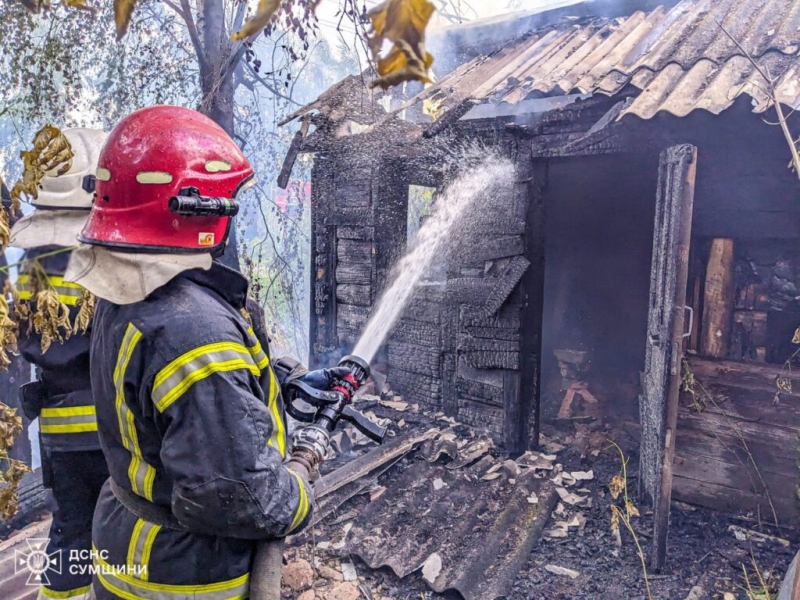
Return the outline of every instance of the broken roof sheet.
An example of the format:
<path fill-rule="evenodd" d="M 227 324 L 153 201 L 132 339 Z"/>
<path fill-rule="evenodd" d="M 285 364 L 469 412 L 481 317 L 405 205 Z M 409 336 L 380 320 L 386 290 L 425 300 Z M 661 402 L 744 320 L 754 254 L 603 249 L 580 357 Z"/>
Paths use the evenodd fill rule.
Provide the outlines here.
<path fill-rule="evenodd" d="M 529 34 L 518 42 L 491 55 L 476 58 L 411 100 L 410 105 L 429 99 L 452 111 L 463 104 L 502 103 L 515 104 L 531 98 L 577 93 L 615 95 L 630 85 L 642 91 L 622 114 L 634 114 L 647 120 L 662 110 L 682 117 L 699 108 L 717 114 L 730 107 L 739 95 L 747 94 L 753 98 L 755 112 L 762 112 L 769 108 L 767 75 L 775 81 L 777 98 L 783 103 L 796 108 L 800 102 L 800 3 L 781 0 L 684 0 L 669 11 L 661 7 L 648 14 L 639 12 L 625 18 L 592 20 L 587 23 L 553 27 Z"/>
<path fill-rule="evenodd" d="M 752 97 L 755 112 L 763 112 L 770 107 L 768 76 L 774 82 L 776 97 L 789 107 L 800 107 L 800 2 L 784 0 L 684 0 L 671 9 L 659 8 L 649 13 L 637 12 L 625 18 L 576 20 L 539 29 L 491 54 L 478 57 L 460 67 L 404 104 L 398 111 L 425 104 L 441 114 L 452 110 L 456 119 L 479 104 L 512 105 L 534 98 L 572 94 L 602 94 L 610 96 L 632 90 L 635 98 L 620 115 L 633 114 L 647 120 L 663 110 L 681 118 L 700 108 L 717 115 L 731 106 L 742 93 Z"/>

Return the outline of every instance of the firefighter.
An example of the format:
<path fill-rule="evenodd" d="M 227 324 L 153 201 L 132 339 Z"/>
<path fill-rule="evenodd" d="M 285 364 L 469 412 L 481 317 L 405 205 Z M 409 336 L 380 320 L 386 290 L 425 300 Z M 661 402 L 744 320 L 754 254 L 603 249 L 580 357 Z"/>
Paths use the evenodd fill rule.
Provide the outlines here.
<path fill-rule="evenodd" d="M 246 598 L 257 542 L 298 532 L 310 520 L 313 500 L 307 470 L 287 460 L 287 426 L 282 405 L 281 380 L 304 373 L 284 360 L 271 366 L 267 341 L 250 327 L 245 309 L 248 282 L 241 274 L 212 259 L 223 251 L 239 194 L 252 183 L 253 170 L 239 148 L 220 127 L 197 111 L 160 105 L 136 111 L 117 124 L 99 160 L 96 203 L 80 239 L 87 244 L 75 252 L 68 275 L 101 298 L 95 312 L 91 354 L 100 438 L 112 472 L 96 508 L 93 531 L 96 570 L 93 588 L 97 598 L 147 598 L 152 600 Z M 347 369 L 331 369 L 302 374 L 303 381 L 321 389 Z"/>
<path fill-rule="evenodd" d="M 38 380 L 21 387 L 23 411 L 29 419 L 39 418 L 43 482 L 52 491 L 55 503 L 47 550 L 49 555 L 60 554 L 61 569 L 48 569 L 42 580 L 40 598 L 83 598 L 88 594 L 91 581 L 90 565 L 92 515 L 102 486 L 108 476 L 108 469 L 99 443 L 90 378 L 89 357 L 89 333 L 76 333 L 62 343 L 54 342 L 42 353 L 41 335 L 23 325 L 20 329 L 18 345 L 21 355 L 37 368 Z M 70 170 L 62 175 L 46 174 L 41 183 L 34 212 L 16 221 L 12 229 L 10 245 L 24 249 L 23 266 L 17 284 L 20 301 L 31 303 L 31 313 L 36 309 L 33 295 L 37 292 L 32 262 L 35 258 L 62 302 L 69 308 L 70 322 L 74 322 L 82 287 L 62 280 L 71 252 L 65 249 L 78 245 L 77 238 L 86 221 L 91 207 L 96 164 L 107 134 L 97 130 L 78 128 L 63 130 L 74 154 Z"/>

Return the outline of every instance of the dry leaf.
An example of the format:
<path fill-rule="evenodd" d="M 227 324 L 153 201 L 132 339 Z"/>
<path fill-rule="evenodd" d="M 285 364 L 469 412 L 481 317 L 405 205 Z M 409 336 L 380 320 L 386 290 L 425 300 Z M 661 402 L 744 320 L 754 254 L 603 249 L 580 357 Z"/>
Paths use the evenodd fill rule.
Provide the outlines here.
<path fill-rule="evenodd" d="M 74 321 L 72 330 L 74 334 L 83 334 L 87 332 L 91 322 L 95 309 L 97 299 L 92 293 L 84 289 L 76 305 L 79 309 Z"/>
<path fill-rule="evenodd" d="M 12 205 L 11 210 L 15 212 L 20 209 L 20 204 L 23 192 L 29 201 L 38 199 L 38 187 L 46 173 L 52 173 L 56 176 L 64 175 L 71 168 L 74 155 L 68 140 L 59 129 L 51 125 L 46 125 L 35 134 L 31 150 L 20 152 L 24 169 L 22 177 L 15 185 L 11 192 Z"/>
<path fill-rule="evenodd" d="M 280 7 L 281 0 L 260 0 L 255 14 L 243 24 L 241 30 L 235 33 L 230 36 L 231 41 L 238 41 L 248 38 L 261 32 L 268 24 Z"/>
<path fill-rule="evenodd" d="M 792 339 L 792 343 L 795 344 L 800 344 L 800 327 L 798 327 L 795 331 Z"/>
<path fill-rule="evenodd" d="M 91 6 L 86 4 L 86 0 L 62 0 L 62 5 L 68 7 L 86 11 L 95 14 L 97 9 Z"/>
<path fill-rule="evenodd" d="M 72 327 L 69 321 L 69 308 L 61 302 L 57 291 L 51 288 L 46 288 L 36 293 L 35 300 L 35 309 L 32 316 L 34 330 L 41 335 L 41 352 L 45 354 L 54 340 L 60 343 L 69 338 L 72 332 Z"/>
<path fill-rule="evenodd" d="M 780 376 L 776 378 L 776 384 L 778 389 L 787 393 L 792 393 L 792 380 L 786 377 Z"/>
<path fill-rule="evenodd" d="M 616 500 L 625 489 L 625 482 L 623 478 L 620 474 L 616 474 L 612 479 L 609 485 L 609 490 L 612 496 L 612 498 Z"/>
<path fill-rule="evenodd" d="M 423 101 L 422 113 L 430 117 L 435 122 L 440 118 L 444 111 L 443 108 L 444 96 L 437 98 L 428 98 Z"/>
<path fill-rule="evenodd" d="M 637 508 L 629 499 L 626 504 L 626 508 L 627 514 L 629 518 L 634 517 L 639 517 L 640 514 Z"/>
<path fill-rule="evenodd" d="M 371 83 L 371 87 L 380 87 L 385 89 L 407 81 L 431 82 L 429 71 L 434 57 L 425 50 L 425 29 L 434 10 L 433 4 L 427 0 L 388 0 L 370 10 L 367 14 L 371 21 L 372 28 L 368 35 L 368 39 L 372 55 L 376 61 L 379 78 Z M 383 57 L 381 52 L 387 42 L 392 44 L 391 50 Z"/>
<path fill-rule="evenodd" d="M 137 0 L 114 0 L 114 12 L 117 34 L 117 41 L 121 40 L 126 35 Z"/>

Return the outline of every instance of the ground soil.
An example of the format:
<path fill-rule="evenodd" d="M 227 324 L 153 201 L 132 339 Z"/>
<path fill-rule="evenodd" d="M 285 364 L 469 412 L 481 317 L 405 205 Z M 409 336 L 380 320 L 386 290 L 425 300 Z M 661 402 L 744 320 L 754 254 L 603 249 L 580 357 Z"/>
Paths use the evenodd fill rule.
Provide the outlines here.
<path fill-rule="evenodd" d="M 594 480 L 579 483 L 581 487 L 591 490 L 592 506 L 579 508 L 564 506 L 560 516 L 554 515 L 552 520 L 570 519 L 579 511 L 586 519 L 584 530 L 570 529 L 567 537 L 552 539 L 545 537 L 535 547 L 528 563 L 519 573 L 507 600 L 635 600 L 648 598 L 641 563 L 633 536 L 623 528 L 620 548 L 616 545 L 610 525 L 612 499 L 607 485 L 620 470 L 621 459 L 617 450 L 609 447 L 608 440 L 613 439 L 622 445 L 628 459 L 628 483 L 630 496 L 638 504 L 636 440 L 624 433 L 624 427 L 613 427 L 594 421 L 554 422 L 542 429 L 550 438 L 567 445 L 557 458 L 566 471 L 593 470 Z M 671 514 L 668 562 L 661 574 L 648 570 L 651 598 L 662 600 L 685 600 L 694 588 L 693 600 L 765 600 L 756 567 L 774 595 L 797 549 L 798 538 L 795 532 L 757 524 L 754 515 L 731 515 L 675 502 Z M 416 600 L 451 597 L 431 592 L 418 572 L 400 580 L 388 569 L 371 570 L 355 557 L 311 550 L 313 543 L 294 548 L 298 555 L 339 568 L 342 561 L 352 561 L 358 573 L 361 597 L 376 600 Z M 652 517 L 646 505 L 640 505 L 641 516 L 632 520 L 638 540 L 647 556 L 652 544 Z M 738 541 L 729 528 L 733 524 L 790 540 L 789 549 L 777 542 Z M 578 571 L 576 579 L 544 570 L 547 564 Z M 369 499 L 362 496 L 341 507 L 344 511 L 356 509 Z M 316 598 L 325 598 L 331 583 L 321 579 Z M 394 473 L 383 476 L 389 481 Z M 745 571 L 750 582 L 749 594 Z"/>

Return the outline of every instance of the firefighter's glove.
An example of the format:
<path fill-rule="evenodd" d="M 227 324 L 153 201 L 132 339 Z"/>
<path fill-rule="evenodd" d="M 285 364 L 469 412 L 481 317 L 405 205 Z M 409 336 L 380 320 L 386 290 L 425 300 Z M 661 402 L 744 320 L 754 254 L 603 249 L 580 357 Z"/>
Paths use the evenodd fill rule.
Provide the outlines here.
<path fill-rule="evenodd" d="M 333 368 L 323 369 L 307 372 L 297 379 L 313 388 L 320 390 L 328 390 L 334 381 L 343 377 L 350 373 L 350 369 L 346 367 L 335 367 Z"/>

